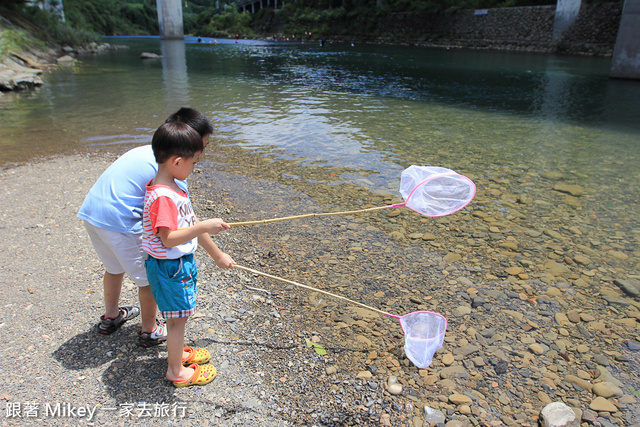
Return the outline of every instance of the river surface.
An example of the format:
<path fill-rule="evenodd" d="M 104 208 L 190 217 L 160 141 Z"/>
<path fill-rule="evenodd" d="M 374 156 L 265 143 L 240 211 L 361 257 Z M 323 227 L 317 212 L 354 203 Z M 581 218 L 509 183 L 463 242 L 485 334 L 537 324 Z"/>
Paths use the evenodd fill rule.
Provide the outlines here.
<path fill-rule="evenodd" d="M 112 44 L 128 45 L 129 49 L 81 58 L 77 67 L 44 75 L 45 85 L 36 91 L 0 97 L 0 165 L 26 161 L 38 156 L 105 147 L 121 150 L 150 141 L 153 132 L 166 116 L 185 104 L 207 113 L 216 127 L 215 136 L 220 147 L 235 147 L 246 155 L 226 160 L 240 162 L 253 156 L 276 158 L 287 163 L 292 172 L 281 171 L 280 180 L 297 180 L 310 190 L 317 184 L 353 184 L 372 193 L 397 195 L 400 173 L 411 164 L 446 166 L 476 180 L 480 190 L 501 182 L 498 193 L 477 199 L 479 203 L 501 205 L 500 196 L 508 193 L 521 194 L 526 190 L 534 201 L 550 188 L 538 185 L 537 176 L 554 172 L 565 183 L 586 187 L 591 215 L 608 218 L 622 233 L 638 232 L 637 212 L 640 177 L 640 82 L 608 79 L 610 59 L 515 53 L 361 45 L 243 41 L 187 38 L 184 42 L 147 37 L 109 38 Z M 160 59 L 140 60 L 143 50 L 163 54 Z M 242 173 L 243 164 L 233 166 Z"/>

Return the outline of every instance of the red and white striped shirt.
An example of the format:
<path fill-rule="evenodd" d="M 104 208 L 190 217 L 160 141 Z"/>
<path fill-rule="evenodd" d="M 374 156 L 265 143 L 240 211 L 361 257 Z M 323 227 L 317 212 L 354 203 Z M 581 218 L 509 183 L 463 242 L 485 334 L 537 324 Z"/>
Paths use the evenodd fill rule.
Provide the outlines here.
<path fill-rule="evenodd" d="M 142 246 L 145 252 L 158 259 L 178 259 L 184 255 L 194 253 L 197 248 L 197 237 L 183 244 L 170 248 L 165 247 L 161 239 L 157 234 L 159 227 L 168 227 L 171 231 L 196 225 L 196 218 L 188 194 L 184 192 L 177 192 L 168 186 L 160 185 L 151 185 L 151 180 L 146 187 L 143 216 L 143 223 Z"/>

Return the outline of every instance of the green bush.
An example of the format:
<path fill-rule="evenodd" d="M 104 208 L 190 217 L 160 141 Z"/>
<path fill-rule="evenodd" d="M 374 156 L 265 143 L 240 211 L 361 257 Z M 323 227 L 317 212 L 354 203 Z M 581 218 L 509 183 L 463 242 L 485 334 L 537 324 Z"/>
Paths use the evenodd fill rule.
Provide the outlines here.
<path fill-rule="evenodd" d="M 34 24 L 38 31 L 32 33 L 46 43 L 53 42 L 64 45 L 77 46 L 84 45 L 91 42 L 96 42 L 100 40 L 100 36 L 94 32 L 81 28 L 75 28 L 67 23 L 60 22 L 57 17 L 52 16 L 50 13 L 43 11 L 37 7 L 26 7 L 23 12 L 26 17 Z"/>
<path fill-rule="evenodd" d="M 202 29 L 197 32 L 197 35 L 208 37 L 223 37 L 239 35 L 247 38 L 255 37 L 255 33 L 252 26 L 253 22 L 253 15 L 249 12 L 238 12 L 235 2 L 230 5 L 220 14 L 214 15 L 206 25 Z M 198 17 L 204 22 L 204 17 Z"/>
<path fill-rule="evenodd" d="M 17 52 L 27 50 L 33 46 L 45 47 L 43 42 L 33 39 L 26 31 L 10 28 L 0 31 L 0 57 L 5 57 L 10 51 Z"/>

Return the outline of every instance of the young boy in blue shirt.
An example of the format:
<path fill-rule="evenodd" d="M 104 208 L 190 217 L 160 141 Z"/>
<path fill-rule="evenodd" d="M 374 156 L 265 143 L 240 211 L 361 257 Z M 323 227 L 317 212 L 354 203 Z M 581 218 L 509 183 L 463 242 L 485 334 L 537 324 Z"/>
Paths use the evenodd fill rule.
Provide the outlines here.
<path fill-rule="evenodd" d="M 155 346 L 166 340 L 166 326 L 156 319 L 157 308 L 148 284 L 144 263 L 147 256 L 141 245 L 143 204 L 147 183 L 154 178 L 158 169 L 151 145 L 144 145 L 130 150 L 117 159 L 99 178 L 88 193 L 78 214 L 83 221 L 96 251 L 105 268 L 103 281 L 104 289 L 105 312 L 100 318 L 97 328 L 98 332 L 105 335 L 113 333 L 127 321 L 141 314 L 142 322 L 138 337 L 138 345 L 145 347 Z M 202 112 L 184 106 L 169 116 L 165 122 L 180 122 L 188 124 L 199 133 L 206 148 L 213 129 L 211 122 Z M 125 272 L 138 287 L 140 306 L 118 306 Z M 213 251 L 211 238 L 207 236 L 198 242 L 207 252 Z M 186 180 L 178 184 L 187 190 Z"/>
<path fill-rule="evenodd" d="M 195 312 L 197 271 L 193 254 L 197 247 L 199 238 L 208 239 L 212 243 L 205 248 L 219 267 L 230 268 L 235 264 L 231 257 L 218 249 L 209 237 L 231 227 L 220 218 L 198 221 L 195 215 L 187 192 L 176 183 L 187 178 L 204 153 L 204 144 L 198 132 L 184 123 L 174 122 L 161 125 L 153 136 L 152 147 L 158 166 L 157 175 L 146 186 L 143 216 L 142 248 L 149 254 L 145 264 L 147 276 L 153 296 L 160 312 L 166 320 L 168 361 L 166 378 L 177 387 L 206 384 L 212 381 L 217 369 L 208 363 L 210 355 L 207 350 L 184 347 L 184 335 L 186 322 Z"/>

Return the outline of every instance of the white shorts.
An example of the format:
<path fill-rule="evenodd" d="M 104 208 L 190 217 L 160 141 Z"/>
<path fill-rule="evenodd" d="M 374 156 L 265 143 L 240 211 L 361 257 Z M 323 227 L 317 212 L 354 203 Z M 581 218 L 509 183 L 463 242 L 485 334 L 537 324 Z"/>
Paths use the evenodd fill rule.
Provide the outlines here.
<path fill-rule="evenodd" d="M 91 240 L 92 244 L 106 271 L 111 274 L 119 274 L 126 273 L 137 286 L 142 287 L 149 285 L 146 274 L 145 261 L 147 258 L 147 254 L 142 248 L 142 234 L 125 234 L 112 231 L 97 227 L 86 221 L 83 221 Z"/>

